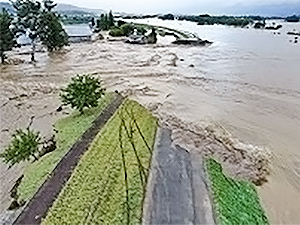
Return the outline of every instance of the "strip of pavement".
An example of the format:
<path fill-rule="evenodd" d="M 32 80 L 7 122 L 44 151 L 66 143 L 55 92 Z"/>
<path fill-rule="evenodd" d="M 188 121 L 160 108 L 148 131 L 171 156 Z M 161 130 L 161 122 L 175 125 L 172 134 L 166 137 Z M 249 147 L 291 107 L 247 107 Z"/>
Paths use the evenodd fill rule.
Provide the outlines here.
<path fill-rule="evenodd" d="M 179 146 L 173 144 L 171 140 L 171 131 L 166 128 L 161 128 L 157 134 L 156 141 L 151 166 L 151 171 L 149 175 L 146 194 L 144 202 L 142 224 L 215 224 L 212 208 L 206 182 L 205 174 L 203 168 L 201 156 L 189 152 Z"/>
<path fill-rule="evenodd" d="M 75 168 L 80 159 L 81 155 L 88 149 L 88 147 L 95 137 L 99 131 L 106 123 L 119 107 L 123 101 L 123 97 L 119 94 L 117 94 L 113 101 L 110 103 L 96 119 L 93 123 L 91 127 L 82 135 L 81 139 L 76 142 L 70 149 L 68 153 L 64 156 L 53 171 L 49 179 L 47 179 L 14 222 L 15 225 L 22 224 L 40 224 L 43 217 L 45 217 L 48 210 L 52 205 L 54 201 L 65 184 L 70 177 L 74 168 Z"/>

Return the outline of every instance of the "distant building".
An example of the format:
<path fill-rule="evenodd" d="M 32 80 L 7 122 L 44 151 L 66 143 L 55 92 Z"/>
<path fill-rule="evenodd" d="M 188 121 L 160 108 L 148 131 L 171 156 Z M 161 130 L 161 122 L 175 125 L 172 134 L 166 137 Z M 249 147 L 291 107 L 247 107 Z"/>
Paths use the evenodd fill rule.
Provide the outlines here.
<path fill-rule="evenodd" d="M 77 24 L 75 25 L 64 25 L 64 28 L 69 38 L 69 42 L 74 43 L 80 42 L 91 41 L 92 39 L 92 30 L 88 24 Z"/>
<path fill-rule="evenodd" d="M 68 34 L 69 42 L 73 43 L 91 41 L 92 39 L 92 31 L 88 24 L 76 24 L 74 25 L 63 25 L 64 28 L 67 34 Z M 28 34 L 21 34 L 17 39 L 17 43 L 21 45 L 29 45 L 31 44 L 31 40 L 28 36 Z"/>
<path fill-rule="evenodd" d="M 22 46 L 26 45 L 30 45 L 31 43 L 31 39 L 29 38 L 27 33 L 25 34 L 20 34 L 22 35 L 18 36 L 17 41 L 18 44 Z"/>

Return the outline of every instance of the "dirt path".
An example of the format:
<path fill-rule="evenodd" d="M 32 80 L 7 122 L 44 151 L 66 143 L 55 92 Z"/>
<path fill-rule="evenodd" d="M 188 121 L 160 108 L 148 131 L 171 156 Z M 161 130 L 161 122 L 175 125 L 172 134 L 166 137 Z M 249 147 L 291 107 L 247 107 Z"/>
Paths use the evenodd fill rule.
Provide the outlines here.
<path fill-rule="evenodd" d="M 73 145 L 69 152 L 65 155 L 57 166 L 52 173 L 51 177 L 45 182 L 28 204 L 13 224 L 40 224 L 43 217 L 45 217 L 48 210 L 51 206 L 59 193 L 67 181 L 70 177 L 74 168 L 77 164 L 81 156 L 87 149 L 89 145 L 99 131 L 101 129 L 122 103 L 123 98 L 119 93 L 113 101 L 100 115 L 94 122 L 92 126 L 84 133 L 80 140 Z"/>
<path fill-rule="evenodd" d="M 165 128 L 164 128 L 157 134 L 155 151 L 153 156 L 151 170 L 148 183 L 144 206 L 143 224 L 215 224 L 207 188 L 205 184 L 205 178 L 201 159 L 198 155 L 191 153 L 176 145 L 172 144 L 171 135 L 171 131 Z"/>

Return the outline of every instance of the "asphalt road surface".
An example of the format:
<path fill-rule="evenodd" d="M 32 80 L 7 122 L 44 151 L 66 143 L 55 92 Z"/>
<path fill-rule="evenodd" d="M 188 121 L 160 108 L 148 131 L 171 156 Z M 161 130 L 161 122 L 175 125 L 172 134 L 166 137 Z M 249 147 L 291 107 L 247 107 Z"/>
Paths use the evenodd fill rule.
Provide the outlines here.
<path fill-rule="evenodd" d="M 173 144 L 171 140 L 171 131 L 163 127 L 158 133 L 156 141 L 147 190 L 144 206 L 143 215 L 143 224 L 215 224 L 209 197 L 206 179 L 202 164 L 202 160 L 200 156 L 189 152 L 179 146 Z"/>

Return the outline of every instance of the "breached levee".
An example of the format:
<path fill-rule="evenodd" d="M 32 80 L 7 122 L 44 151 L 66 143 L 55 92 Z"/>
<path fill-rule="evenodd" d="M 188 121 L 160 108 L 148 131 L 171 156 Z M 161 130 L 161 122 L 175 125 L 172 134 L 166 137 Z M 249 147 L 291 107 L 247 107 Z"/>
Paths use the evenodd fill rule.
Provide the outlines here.
<path fill-rule="evenodd" d="M 265 147 L 251 145 L 243 143 L 236 138 L 232 137 L 230 133 L 225 128 L 220 125 L 210 124 L 212 125 L 205 125 L 204 127 L 183 121 L 173 116 L 167 115 L 159 115 L 161 123 L 165 125 L 172 130 L 172 141 L 176 144 L 190 151 L 195 151 L 204 156 L 213 156 L 219 159 L 222 163 L 227 173 L 236 178 L 241 179 L 246 179 L 257 185 L 261 185 L 267 181 L 267 177 L 270 172 L 271 156 L 272 158 L 271 152 Z"/>
<path fill-rule="evenodd" d="M 37 62 L 29 64 L 30 56 L 23 53 L 29 53 L 30 49 L 25 47 L 8 52 L 8 57 L 15 62 L 10 65 L 1 65 L 1 128 L 0 146 L 6 146 L 11 134 L 15 129 L 27 127 L 30 117 L 35 116 L 33 127 L 41 131 L 43 136 L 52 131 L 52 125 L 57 118 L 64 117 L 68 111 L 56 112 L 61 103 L 58 94 L 60 89 L 76 74 L 89 73 L 102 79 L 106 88 L 110 91 L 118 90 L 122 94 L 130 96 L 159 114 L 166 112 L 176 117 L 161 116 L 162 122 L 166 121 L 172 129 L 174 142 L 192 151 L 199 152 L 203 155 L 213 155 L 221 161 L 226 171 L 237 177 L 247 178 L 258 184 L 268 178 L 268 183 L 257 189 L 272 223 L 296 224 L 300 219 L 299 213 L 300 191 L 300 170 L 299 141 L 298 137 L 300 116 L 298 75 L 299 67 L 297 63 L 299 52 L 297 48 L 284 48 L 286 39 L 267 35 L 260 32 L 215 26 L 205 27 L 190 27 L 191 23 L 173 21 L 175 26 L 199 33 L 203 37 L 215 42 L 207 47 L 189 46 L 170 44 L 175 38 L 168 36 L 158 38 L 158 43 L 154 45 L 132 45 L 104 40 L 88 43 L 78 43 L 67 46 L 63 52 L 50 54 L 43 52 L 37 52 Z M 6 171 L 6 166 L 1 161 L 0 169 L 3 174 L 0 187 L 3 193 L 0 205 L 0 214 L 10 205 L 9 191 L 23 170 L 18 167 Z M 273 54 L 276 49 L 267 46 L 282 46 L 282 54 Z M 220 126 L 216 126 L 217 122 L 229 130 L 232 136 Z M 267 146 L 272 152 L 272 163 L 268 149 L 258 146 Z M 263 38 L 260 43 L 253 42 L 254 38 Z M 272 173 L 268 176 L 270 165 L 272 166 Z M 258 43 L 264 48 L 256 48 Z M 251 143 L 256 146 L 247 145 L 243 143 Z M 214 121 L 208 126 L 207 121 Z M 222 31 L 225 35 L 217 35 Z M 245 40 L 249 41 L 245 48 Z M 244 142 L 237 141 L 235 137 Z"/>
<path fill-rule="evenodd" d="M 174 115 L 167 114 L 165 110 L 161 109 L 164 103 L 156 101 L 150 103 L 146 101 L 143 105 L 147 105 L 147 108 L 158 117 L 161 124 L 164 125 L 172 131 L 172 141 L 181 147 L 190 151 L 194 151 L 205 157 L 213 156 L 222 162 L 223 167 L 228 174 L 238 179 L 246 179 L 259 186 L 268 181 L 267 176 L 271 173 L 272 153 L 266 146 L 259 146 L 248 143 L 244 143 L 237 138 L 233 136 L 220 124 L 214 121 L 203 121 L 195 124 L 195 123 L 188 122 Z M 128 87 L 120 92 L 125 96 L 131 96 L 140 97 L 144 96 L 157 97 L 157 90 L 152 89 L 147 86 L 135 86 Z"/>

